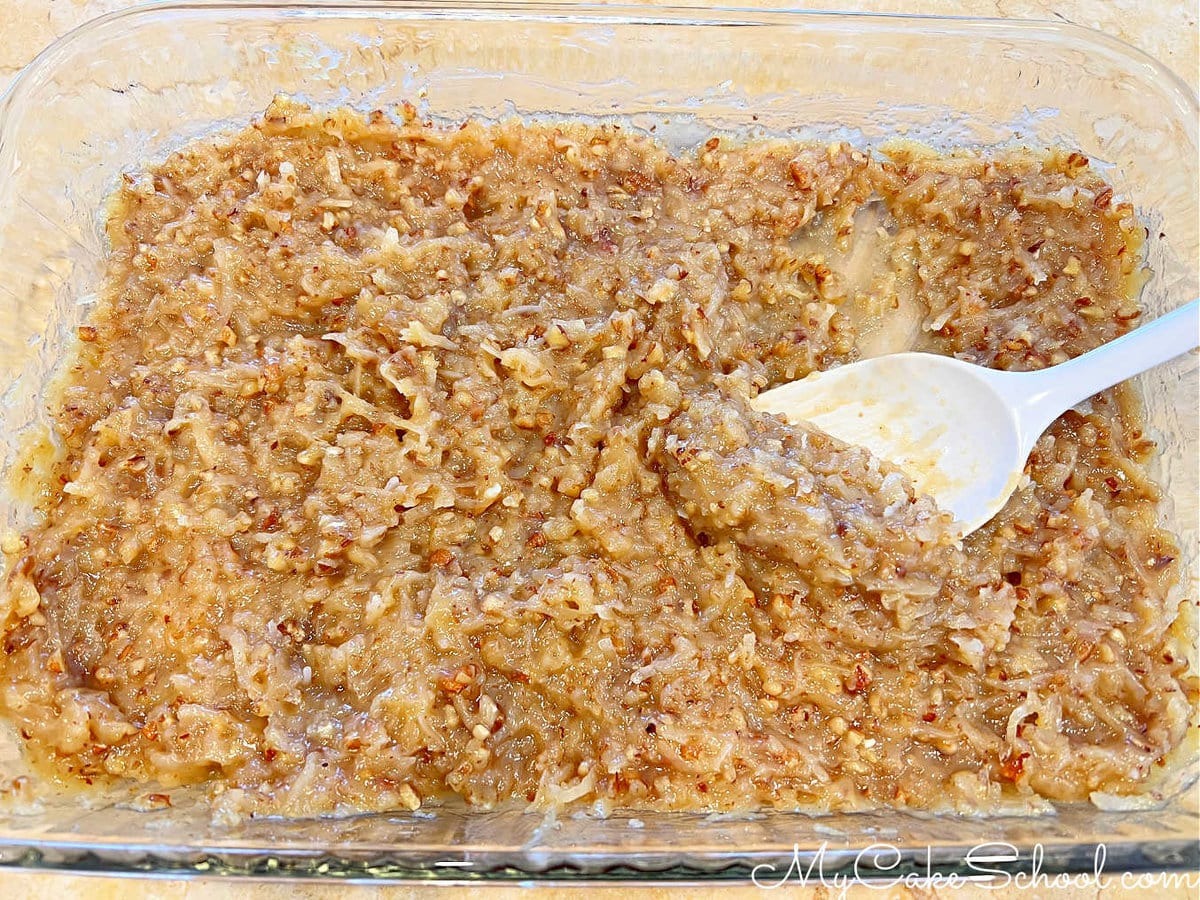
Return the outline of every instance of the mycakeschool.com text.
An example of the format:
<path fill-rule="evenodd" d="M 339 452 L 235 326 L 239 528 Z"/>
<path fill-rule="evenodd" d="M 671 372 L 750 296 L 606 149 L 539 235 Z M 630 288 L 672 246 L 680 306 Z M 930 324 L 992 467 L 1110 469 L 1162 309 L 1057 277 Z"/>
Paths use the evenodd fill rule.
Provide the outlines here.
<path fill-rule="evenodd" d="M 826 841 L 814 851 L 803 851 L 796 845 L 789 863 L 762 863 L 750 872 L 754 885 L 767 891 L 783 887 L 819 886 L 833 892 L 833 897 L 846 898 L 852 886 L 884 890 L 901 885 L 928 889 L 974 887 L 1044 892 L 1055 889 L 1119 886 L 1126 889 L 1200 889 L 1200 872 L 1109 871 L 1106 867 L 1108 853 L 1105 845 L 1099 844 L 1084 871 L 1060 872 L 1047 865 L 1045 850 L 1041 843 L 1025 849 L 1003 842 L 983 843 L 968 849 L 957 862 L 936 857 L 931 847 L 915 853 L 887 843 L 875 843 L 849 857 L 844 850 L 831 849 Z"/>

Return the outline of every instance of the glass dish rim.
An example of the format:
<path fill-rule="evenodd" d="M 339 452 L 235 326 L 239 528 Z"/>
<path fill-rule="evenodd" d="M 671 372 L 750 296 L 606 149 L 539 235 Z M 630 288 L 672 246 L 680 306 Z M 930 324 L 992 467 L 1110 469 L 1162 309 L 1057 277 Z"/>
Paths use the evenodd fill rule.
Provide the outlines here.
<path fill-rule="evenodd" d="M 703 4 L 702 0 L 677 0 L 665 6 L 638 6 L 627 1 L 609 5 L 587 0 L 441 0 L 146 0 L 87 20 L 58 37 L 32 58 L 0 93 L 0 148 L 20 132 L 23 98 L 44 72 L 53 71 L 63 54 L 118 21 L 135 30 L 138 24 L 190 13 L 278 14 L 292 21 L 309 17 L 397 21 L 414 20 L 588 22 L 636 25 L 719 26 L 820 25 L 888 31 L 932 29 L 946 35 L 1008 36 L 1044 45 L 1066 44 L 1100 53 L 1118 65 L 1141 68 L 1144 75 L 1181 115 L 1179 121 L 1187 141 L 1196 146 L 1200 115 L 1200 97 L 1172 68 L 1126 41 L 1090 27 L 1057 20 L 787 8 L 759 9 L 748 6 Z M 290 882 L 326 880 L 354 883 L 444 884 L 470 886 L 489 881 L 512 884 L 577 885 L 581 883 L 685 885 L 748 882 L 755 861 L 780 863 L 779 856 L 758 855 L 754 848 L 731 855 L 729 867 L 710 869 L 686 866 L 657 869 L 617 864 L 601 873 L 572 871 L 569 864 L 538 872 L 507 866 L 469 873 L 447 867 L 445 876 L 386 860 L 377 862 L 339 857 L 337 848 L 290 848 L 278 851 L 199 838 L 185 843 L 164 845 L 120 839 L 72 841 L 61 837 L 43 841 L 33 837 L 0 836 L 0 869 L 161 878 L 219 877 L 241 882 Z M 1200 841 L 1170 840 L 1146 843 L 1168 851 L 1168 862 L 1143 854 L 1140 841 L 1116 841 L 1129 872 L 1196 869 L 1200 856 Z M 1050 874 L 1081 871 L 1063 855 L 1042 869 Z M 936 876 L 957 870 L 955 857 L 932 862 L 928 872 Z M 35 848 L 82 856 L 59 862 Z M 138 854 L 117 862 L 106 854 L 132 852 Z M 1089 846 L 1051 841 L 1068 850 Z M 874 882 L 889 878 L 888 870 L 877 870 Z M 926 850 L 954 850 L 950 844 Z M 807 850 L 797 858 L 808 860 L 813 854 Z"/>
<path fill-rule="evenodd" d="M 0 145 L 4 142 L 27 85 L 45 68 L 51 67 L 59 53 L 113 22 L 193 11 L 214 10 L 243 13 L 280 10 L 303 16 L 337 15 L 358 18 L 448 18 L 471 20 L 516 18 L 567 21 L 609 21 L 624 24 L 731 25 L 764 25 L 779 22 L 827 21 L 897 27 L 902 24 L 936 26 L 960 33 L 1013 31 L 1026 38 L 1049 40 L 1072 37 L 1096 49 L 1148 68 L 1153 80 L 1191 111 L 1185 124 L 1194 143 L 1199 127 L 1196 120 L 1200 110 L 1200 92 L 1191 89 L 1179 74 L 1143 49 L 1101 30 L 1072 22 L 1035 18 L 785 8 L 760 9 L 749 6 L 704 4 L 702 0 L 674 0 L 668 5 L 648 7 L 627 2 L 607 4 L 586 0 L 411 0 L 144 0 L 87 20 L 54 39 L 18 71 L 0 94 Z"/>

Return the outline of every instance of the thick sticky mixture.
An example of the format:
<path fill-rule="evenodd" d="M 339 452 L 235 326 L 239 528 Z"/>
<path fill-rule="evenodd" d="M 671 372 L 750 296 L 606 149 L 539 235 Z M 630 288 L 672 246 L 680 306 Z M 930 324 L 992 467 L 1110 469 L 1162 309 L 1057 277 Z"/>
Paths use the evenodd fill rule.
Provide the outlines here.
<path fill-rule="evenodd" d="M 1 599 L 0 701 L 36 756 L 64 777 L 208 785 L 226 813 L 412 808 L 455 793 L 470 801 L 672 808 L 927 806 L 986 809 L 1009 797 L 1084 799 L 1094 790 L 1133 792 L 1184 735 L 1197 684 L 1171 634 L 1175 545 L 1157 526 L 1157 493 L 1142 465 L 1151 448 L 1118 391 L 1062 417 L 1036 447 L 1023 484 L 999 518 L 955 548 L 943 513 L 867 452 L 750 411 L 746 400 L 767 387 L 873 353 L 916 346 L 1003 368 L 1041 368 L 1085 351 L 1134 326 L 1138 222 L 1079 154 L 938 156 L 714 138 L 685 156 L 615 126 L 434 125 L 345 112 L 319 113 L 279 100 L 255 126 L 220 142 L 196 143 L 122 186 L 111 207 L 109 280 L 52 410 L 61 452 L 39 484 L 37 524 L 5 542 L 10 566 Z"/>

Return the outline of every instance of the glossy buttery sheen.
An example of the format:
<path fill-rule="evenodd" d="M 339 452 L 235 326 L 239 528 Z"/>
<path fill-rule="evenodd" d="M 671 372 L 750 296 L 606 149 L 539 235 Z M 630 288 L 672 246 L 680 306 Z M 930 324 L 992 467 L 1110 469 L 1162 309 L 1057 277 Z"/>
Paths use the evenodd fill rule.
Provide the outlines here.
<path fill-rule="evenodd" d="M 710 140 L 683 157 L 617 126 L 507 124 L 443 129 L 403 116 L 316 112 L 279 100 L 251 130 L 187 148 L 126 182 L 112 202 L 108 281 L 51 408 L 61 452 L 31 453 L 23 478 L 43 518 L 3 544 L 10 563 L 1 603 L 0 701 L 37 757 L 64 778 L 208 784 L 220 815 L 418 807 L 454 793 L 474 802 L 692 808 L 916 806 L 976 809 L 1138 790 L 1184 734 L 1196 687 L 1172 627 L 1175 544 L 1158 526 L 1158 494 L 1142 466 L 1150 451 L 1127 391 L 1110 392 L 1056 422 L 1035 447 L 1022 485 L 996 519 L 956 547 L 951 518 L 868 452 L 750 409 L 760 390 L 864 355 L 916 346 L 1004 369 L 1042 369 L 1111 339 L 1137 322 L 1137 221 L 1079 155 L 871 155 L 848 146 Z"/>

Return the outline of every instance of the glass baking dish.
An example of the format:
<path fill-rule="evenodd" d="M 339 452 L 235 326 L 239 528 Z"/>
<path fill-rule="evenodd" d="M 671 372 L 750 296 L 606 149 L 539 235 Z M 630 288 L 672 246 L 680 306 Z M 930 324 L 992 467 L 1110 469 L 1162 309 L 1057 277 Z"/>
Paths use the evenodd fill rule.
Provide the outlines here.
<path fill-rule="evenodd" d="M 901 135 L 937 146 L 1028 144 L 1077 148 L 1097 160 L 1147 223 L 1147 262 L 1154 274 L 1142 298 L 1153 315 L 1196 296 L 1200 217 L 1196 97 L 1160 64 L 1113 39 L 1069 24 L 938 18 L 506 3 L 187 3 L 151 4 L 101 18 L 67 35 L 36 58 L 0 103 L 0 462 L 9 466 L 22 429 L 40 422 L 40 392 L 102 277 L 102 204 L 124 169 L 161 156 L 190 138 L 250 120 L 280 91 L 326 105 L 348 102 L 368 108 L 410 100 L 431 117 L 582 116 L 619 119 L 685 146 L 712 130 L 776 133 L 815 139 L 847 137 L 870 146 Z M 733 880 L 779 881 L 794 861 L 810 876 L 900 878 L 909 874 L 1083 872 L 1200 867 L 1196 729 L 1178 764 L 1148 800 L 1125 810 L 1062 804 L 1052 816 L 979 818 L 880 813 L 818 816 L 777 812 L 738 816 L 618 813 L 607 818 L 443 809 L 430 813 L 213 825 L 203 802 L 174 791 L 172 808 L 149 811 L 136 792 L 95 799 L 25 786 L 0 809 L 0 866 L 100 872 L 475 882 L 481 880 Z M 1162 448 L 1157 474 L 1170 499 L 1167 513 L 1186 551 L 1183 594 L 1194 620 L 1197 592 L 1197 363 L 1195 354 L 1141 378 L 1150 425 Z M 6 788 L 24 772 L 15 735 L 0 734 L 0 780 Z M 4 524 L 19 523 L 25 510 L 14 498 L 0 493 Z"/>

